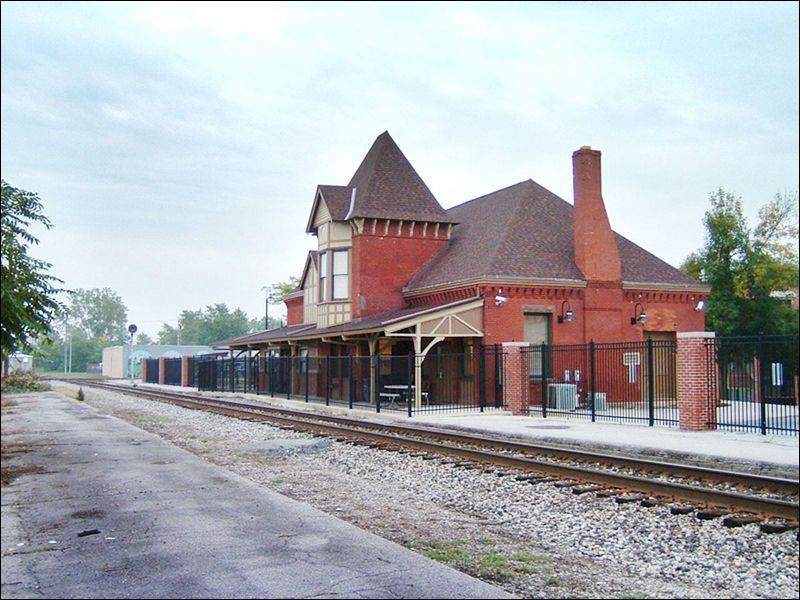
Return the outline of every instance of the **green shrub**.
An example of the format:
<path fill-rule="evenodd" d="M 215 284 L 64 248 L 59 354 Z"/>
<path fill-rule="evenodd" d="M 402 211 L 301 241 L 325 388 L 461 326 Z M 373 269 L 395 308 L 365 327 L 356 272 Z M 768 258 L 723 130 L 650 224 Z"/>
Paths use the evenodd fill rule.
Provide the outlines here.
<path fill-rule="evenodd" d="M 40 381 L 34 372 L 28 371 L 15 370 L 10 373 L 8 377 L 3 377 L 0 386 L 1 393 L 20 393 L 42 391 L 50 390 L 49 384 Z"/>

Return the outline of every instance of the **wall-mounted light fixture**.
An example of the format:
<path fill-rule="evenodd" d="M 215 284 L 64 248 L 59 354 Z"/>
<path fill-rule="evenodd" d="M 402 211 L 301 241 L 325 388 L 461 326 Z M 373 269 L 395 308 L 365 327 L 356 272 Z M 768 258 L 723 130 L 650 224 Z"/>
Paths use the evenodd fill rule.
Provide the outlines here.
<path fill-rule="evenodd" d="M 647 323 L 648 317 L 643 306 L 641 302 L 637 302 L 634 308 L 634 316 L 631 317 L 631 325 L 635 325 L 640 322 L 643 325 Z"/>
<path fill-rule="evenodd" d="M 695 306 L 695 310 L 697 311 L 701 311 L 704 309 L 705 303 L 704 299 L 701 298 L 696 304 Z M 693 296 L 692 299 L 693 304 L 695 299 Z"/>
<path fill-rule="evenodd" d="M 558 323 L 571 322 L 574 320 L 574 314 L 568 301 L 564 300 L 561 306 L 561 314 L 557 316 Z"/>
<path fill-rule="evenodd" d="M 495 297 L 495 303 L 498 307 L 499 306 L 503 304 L 507 301 L 507 297 L 503 296 L 502 288 L 498 289 L 498 293 Z"/>

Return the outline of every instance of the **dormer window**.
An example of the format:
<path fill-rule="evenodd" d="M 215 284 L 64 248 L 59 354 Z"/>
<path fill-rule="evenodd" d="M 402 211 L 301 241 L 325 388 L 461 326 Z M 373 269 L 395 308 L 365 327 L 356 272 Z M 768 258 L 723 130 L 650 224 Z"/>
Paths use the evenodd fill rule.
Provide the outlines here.
<path fill-rule="evenodd" d="M 337 250 L 333 252 L 333 279 L 332 300 L 346 300 L 349 296 L 349 271 L 348 250 Z"/>

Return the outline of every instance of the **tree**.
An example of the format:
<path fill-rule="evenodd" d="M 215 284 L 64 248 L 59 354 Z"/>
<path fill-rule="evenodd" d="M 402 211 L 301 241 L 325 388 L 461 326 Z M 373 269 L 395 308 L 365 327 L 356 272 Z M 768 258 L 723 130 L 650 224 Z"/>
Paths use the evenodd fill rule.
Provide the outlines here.
<path fill-rule="evenodd" d="M 288 295 L 297 290 L 300 282 L 298 277 L 291 276 L 288 281 L 282 282 L 278 282 L 262 287 L 262 290 L 267 290 L 267 309 L 269 305 L 280 305 Z M 270 318 L 267 311 L 268 329 L 281 326 L 281 320 Z"/>
<path fill-rule="evenodd" d="M 2 253 L 0 281 L 1 311 L 0 343 L 4 365 L 4 374 L 8 372 L 8 356 L 13 352 L 24 349 L 30 349 L 32 338 L 48 331 L 50 324 L 62 306 L 55 296 L 63 290 L 55 286 L 64 282 L 47 273 L 51 264 L 32 257 L 28 252 L 30 247 L 40 241 L 27 230 L 32 224 L 39 223 L 49 230 L 53 225 L 42 212 L 43 206 L 37 194 L 14 188 L 1 179 L 2 199 L 0 232 Z"/>
<path fill-rule="evenodd" d="M 751 231 L 743 214 L 740 198 L 721 189 L 710 196 L 711 207 L 705 214 L 706 241 L 703 248 L 689 255 L 681 267 L 687 273 L 709 284 L 712 288 L 707 304 L 706 323 L 708 329 L 723 335 L 781 334 L 798 331 L 798 314 L 783 300 L 774 296 L 773 292 L 798 289 L 797 221 L 798 215 L 798 194 L 779 194 L 759 211 L 759 222 L 755 229 Z"/>
<path fill-rule="evenodd" d="M 177 328 L 165 323 L 159 332 L 159 344 L 175 344 L 206 345 L 216 341 L 244 335 L 253 331 L 251 321 L 245 312 L 238 308 L 232 311 L 224 304 L 208 305 L 205 309 L 195 311 L 187 310 L 182 311 L 178 319 L 178 324 Z"/>
<path fill-rule="evenodd" d="M 126 326 L 127 314 L 127 309 L 120 295 L 109 288 L 94 288 L 92 289 L 77 289 L 72 293 L 68 312 L 70 328 L 80 330 L 90 339 L 102 339 L 105 345 L 120 345 L 126 342 L 128 337 Z"/>
<path fill-rule="evenodd" d="M 143 332 L 137 334 L 135 343 L 139 345 L 145 345 L 154 344 L 153 340 L 150 336 Z"/>

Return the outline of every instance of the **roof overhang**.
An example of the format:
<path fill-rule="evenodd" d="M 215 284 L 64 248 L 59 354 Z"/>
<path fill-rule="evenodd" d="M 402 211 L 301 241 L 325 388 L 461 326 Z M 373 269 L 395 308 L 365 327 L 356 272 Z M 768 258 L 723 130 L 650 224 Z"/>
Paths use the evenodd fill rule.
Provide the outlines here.
<path fill-rule="evenodd" d="M 432 310 L 410 315 L 386 324 L 384 331 L 389 337 L 411 335 L 426 337 L 442 337 L 446 338 L 461 337 L 483 337 L 483 298 L 478 297 L 468 301 L 464 301 Z"/>

